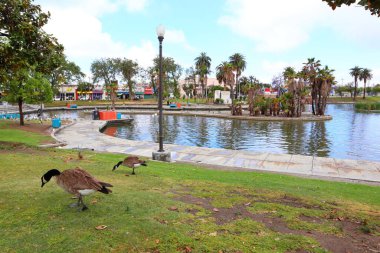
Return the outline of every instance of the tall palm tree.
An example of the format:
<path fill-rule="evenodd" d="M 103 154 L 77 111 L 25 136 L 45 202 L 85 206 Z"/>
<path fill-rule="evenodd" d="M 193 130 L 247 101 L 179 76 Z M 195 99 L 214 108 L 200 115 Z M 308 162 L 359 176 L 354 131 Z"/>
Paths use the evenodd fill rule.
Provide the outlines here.
<path fill-rule="evenodd" d="M 361 68 L 357 66 L 354 66 L 356 67 L 350 69 L 350 75 L 354 77 L 354 81 L 355 85 L 354 90 L 354 100 L 353 98 L 354 102 L 356 100 L 357 90 L 357 81 L 361 73 L 362 68 Z"/>
<path fill-rule="evenodd" d="M 230 88 L 230 97 L 232 101 L 233 99 L 233 92 L 234 78 L 234 74 L 233 72 L 234 68 L 232 64 L 226 61 L 224 61 L 216 67 L 217 78 L 218 77 L 222 79 L 226 86 L 227 84 Z"/>
<path fill-rule="evenodd" d="M 360 73 L 359 77 L 360 81 L 363 80 L 364 82 L 364 88 L 363 95 L 363 99 L 365 99 L 366 93 L 366 84 L 367 80 L 371 80 L 373 76 L 370 69 L 364 68 L 363 68 Z"/>
<path fill-rule="evenodd" d="M 318 88 L 316 77 L 321 65 L 319 60 L 315 60 L 315 58 L 308 58 L 306 63 L 304 63 L 304 66 L 302 71 L 307 79 L 311 87 L 312 105 L 312 111 L 313 115 L 316 115 L 316 110 L 315 110 L 317 98 Z"/>
<path fill-rule="evenodd" d="M 332 85 L 335 81 L 335 78 L 333 74 L 334 70 L 328 68 L 330 67 L 326 66 L 324 68 L 319 70 L 317 76 L 317 81 L 319 89 L 318 88 L 317 101 L 317 115 L 324 115 L 324 112 L 326 107 L 327 101 L 327 97 L 328 97 L 332 87 Z"/>
<path fill-rule="evenodd" d="M 283 76 L 285 81 L 289 80 L 289 79 L 297 77 L 296 76 L 296 72 L 294 68 L 292 67 L 286 67 L 283 72 Z"/>
<path fill-rule="evenodd" d="M 236 72 L 236 84 L 235 88 L 237 89 L 238 88 L 239 78 L 243 70 L 244 71 L 246 67 L 246 62 L 245 58 L 242 54 L 238 53 L 236 53 L 229 57 L 229 59 L 231 64 Z M 238 95 L 236 91 L 236 95 L 235 97 L 236 99 Z M 240 90 L 239 88 L 239 92 L 240 94 Z"/>
<path fill-rule="evenodd" d="M 199 75 L 202 89 L 202 96 L 204 96 L 205 89 L 205 85 L 207 85 L 207 76 L 210 72 L 211 62 L 211 58 L 204 52 L 202 52 L 199 56 L 194 59 L 195 61 L 195 67 Z"/>

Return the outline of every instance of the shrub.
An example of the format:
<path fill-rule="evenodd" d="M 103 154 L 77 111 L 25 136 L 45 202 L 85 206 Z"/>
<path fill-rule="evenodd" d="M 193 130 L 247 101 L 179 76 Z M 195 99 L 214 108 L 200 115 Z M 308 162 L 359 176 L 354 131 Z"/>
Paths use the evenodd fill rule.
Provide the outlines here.
<path fill-rule="evenodd" d="M 361 103 L 356 103 L 355 105 L 355 109 L 360 110 L 370 110 L 368 111 L 375 110 L 380 110 L 380 102 L 375 102 L 377 103 L 371 102 L 359 102 Z"/>
<path fill-rule="evenodd" d="M 218 99 L 215 99 L 215 104 L 223 104 L 224 102 L 224 100 L 220 98 L 216 98 Z"/>

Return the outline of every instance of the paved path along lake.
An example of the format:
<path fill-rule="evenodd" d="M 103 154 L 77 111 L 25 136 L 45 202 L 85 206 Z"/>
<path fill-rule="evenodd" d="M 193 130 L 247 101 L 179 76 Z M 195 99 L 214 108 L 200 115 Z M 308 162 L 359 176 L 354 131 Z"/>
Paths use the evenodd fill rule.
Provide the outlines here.
<path fill-rule="evenodd" d="M 164 149 L 171 152 L 172 161 L 189 162 L 214 166 L 221 166 L 232 169 L 254 170 L 280 173 L 295 174 L 314 177 L 330 178 L 335 180 L 366 181 L 380 183 L 380 162 L 376 162 L 359 160 L 351 160 L 299 155 L 282 154 L 260 153 L 252 151 L 242 150 L 234 150 L 215 148 L 209 148 L 169 144 L 165 144 Z M 153 151 L 157 151 L 158 144 L 147 141 L 136 141 L 123 139 L 110 136 L 104 134 L 98 131 L 106 123 L 103 121 L 95 121 L 83 119 L 79 119 L 74 123 L 58 131 L 55 136 L 58 140 L 67 144 L 64 148 L 78 148 L 92 149 L 96 151 L 120 153 L 151 157 Z"/>

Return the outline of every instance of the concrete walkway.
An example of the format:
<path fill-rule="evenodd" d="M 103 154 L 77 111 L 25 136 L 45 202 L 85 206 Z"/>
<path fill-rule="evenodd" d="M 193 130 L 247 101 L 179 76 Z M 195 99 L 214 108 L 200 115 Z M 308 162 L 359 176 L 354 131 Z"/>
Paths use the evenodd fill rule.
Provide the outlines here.
<path fill-rule="evenodd" d="M 271 172 L 291 174 L 336 180 L 351 181 L 365 181 L 380 184 L 380 162 L 349 160 L 309 156 L 282 154 L 260 153 L 249 151 L 233 150 L 175 145 L 171 144 L 164 144 L 165 151 L 170 151 L 172 156 L 172 161 L 199 163 L 214 166 L 221 166 L 233 169 L 255 170 Z M 126 140 L 106 135 L 99 132 L 99 129 L 106 123 L 102 121 L 82 120 L 82 119 L 70 125 L 58 130 L 53 134 L 56 139 L 67 144 L 64 148 L 78 148 L 92 149 L 95 151 L 102 151 L 152 157 L 152 152 L 157 150 L 158 144 L 150 142 Z"/>

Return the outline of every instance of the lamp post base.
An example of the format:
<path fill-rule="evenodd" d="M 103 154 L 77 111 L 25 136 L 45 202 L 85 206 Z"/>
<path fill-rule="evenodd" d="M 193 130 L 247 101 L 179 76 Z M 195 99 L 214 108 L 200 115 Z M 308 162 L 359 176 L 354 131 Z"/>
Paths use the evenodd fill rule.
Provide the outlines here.
<path fill-rule="evenodd" d="M 154 160 L 167 162 L 171 162 L 171 153 L 166 151 L 161 152 L 157 151 L 156 152 L 152 152 L 152 159 Z"/>

